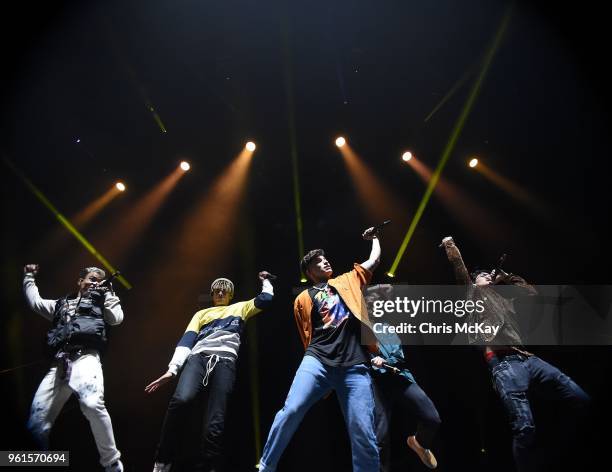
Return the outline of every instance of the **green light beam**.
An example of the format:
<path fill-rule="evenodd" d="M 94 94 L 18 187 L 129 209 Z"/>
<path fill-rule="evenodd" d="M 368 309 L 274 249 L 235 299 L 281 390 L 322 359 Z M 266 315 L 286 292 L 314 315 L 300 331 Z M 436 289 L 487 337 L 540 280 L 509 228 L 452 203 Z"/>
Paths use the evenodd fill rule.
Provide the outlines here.
<path fill-rule="evenodd" d="M 63 216 L 47 198 L 8 158 L 4 157 L 3 160 L 7 165 L 16 175 L 20 177 L 29 190 L 34 194 L 45 207 L 51 211 L 59 222 L 93 255 L 111 274 L 117 271 L 103 255 L 99 253 L 91 243 L 77 230 L 67 218 Z M 116 278 L 123 284 L 126 289 L 132 289 L 131 284 L 121 275 Z"/>
<path fill-rule="evenodd" d="M 452 132 L 449 140 L 444 149 L 440 160 L 434 172 L 411 223 L 388 274 L 393 277 L 418 224 L 423 214 L 429 200 L 444 168 L 453 150 L 476 100 L 485 77 L 489 69 L 496 52 L 507 28 L 512 12 L 512 5 L 505 15 L 489 49 L 484 57 L 482 66 L 479 74 L 471 90 L 467 100 L 457 121 Z"/>
<path fill-rule="evenodd" d="M 296 227 L 298 243 L 298 259 L 302 258 L 304 254 L 303 225 L 301 206 L 300 183 L 299 178 L 298 157 L 293 95 L 291 63 L 291 53 L 289 43 L 289 33 L 288 29 L 287 18 L 282 23 L 283 48 L 285 81 L 285 89 L 287 102 L 290 144 L 290 151 L 292 166 L 293 194 L 294 198 L 294 206 L 296 217 Z M 305 275 L 301 272 L 301 280 L 305 282 Z"/>

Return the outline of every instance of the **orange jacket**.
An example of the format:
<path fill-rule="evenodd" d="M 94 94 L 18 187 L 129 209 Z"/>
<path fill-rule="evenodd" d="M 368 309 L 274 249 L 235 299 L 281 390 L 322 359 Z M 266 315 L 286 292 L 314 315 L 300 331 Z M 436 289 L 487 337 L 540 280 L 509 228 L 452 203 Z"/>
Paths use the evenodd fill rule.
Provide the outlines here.
<path fill-rule="evenodd" d="M 371 327 L 366 304 L 362 291 L 365 286 L 370 282 L 372 275 L 370 271 L 355 262 L 353 270 L 334 278 L 328 279 L 328 284 L 336 289 L 339 295 L 353 315 L 359 319 L 366 326 Z M 312 328 L 311 313 L 313 306 L 311 298 L 307 288 L 297 296 L 294 302 L 294 314 L 298 330 L 305 349 L 307 348 L 312 338 Z M 373 346 L 369 346 L 371 351 Z"/>

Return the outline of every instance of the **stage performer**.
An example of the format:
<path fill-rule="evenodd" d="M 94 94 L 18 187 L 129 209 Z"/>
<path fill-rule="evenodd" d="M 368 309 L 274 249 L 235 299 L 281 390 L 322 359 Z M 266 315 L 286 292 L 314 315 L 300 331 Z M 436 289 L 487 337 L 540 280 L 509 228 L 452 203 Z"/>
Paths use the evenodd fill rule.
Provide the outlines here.
<path fill-rule="evenodd" d="M 35 393 L 28 422 L 28 428 L 41 449 L 48 450 L 50 431 L 63 406 L 74 392 L 77 396 L 81 411 L 89 422 L 99 454 L 101 464 L 107 472 L 123 472 L 123 465 L 120 459 L 121 455 L 116 446 L 110 417 L 105 405 L 103 375 L 100 357 L 107 343 L 108 325 L 119 325 L 124 316 L 119 299 L 113 291 L 111 283 L 105 284 L 105 271 L 94 266 L 82 269 L 77 282 L 77 292 L 54 300 L 41 298 L 35 279 L 39 269 L 38 264 L 29 264 L 24 267 L 23 285 L 26 301 L 31 309 L 53 323 L 47 334 L 47 344 L 53 357 L 52 365 Z"/>
<path fill-rule="evenodd" d="M 468 297 L 474 300 L 482 300 L 485 310 L 480 314 L 476 310 L 468 316 L 467 322 L 481 322 L 488 326 L 494 326 L 499 328 L 496 335 L 482 334 L 469 334 L 469 342 L 482 345 L 485 359 L 490 369 L 493 385 L 501 400 L 509 418 L 513 436 L 513 454 L 518 471 L 537 470 L 533 450 L 536 428 L 527 391 L 536 391 L 548 397 L 561 399 L 569 409 L 579 413 L 584 412 L 590 401 L 589 396 L 569 377 L 554 366 L 527 351 L 522 344 L 518 325 L 514 317 L 516 311 L 514 302 L 516 297 L 511 298 L 505 297 L 494 288 L 498 285 L 511 285 L 518 296 L 537 296 L 537 289 L 518 276 L 506 273 L 499 268 L 489 271 L 476 271 L 470 274 L 452 237 L 444 237 L 441 245 L 445 250 L 448 258 L 453 267 L 457 283 L 468 286 Z"/>
<path fill-rule="evenodd" d="M 296 374 L 283 407 L 276 415 L 267 439 L 259 465 L 260 472 L 275 471 L 280 457 L 309 408 L 331 390 L 335 390 L 347 425 L 351 443 L 353 472 L 379 472 L 379 456 L 375 432 L 374 405 L 368 355 L 359 338 L 362 324 L 369 326 L 368 312 L 362 291 L 369 282 L 380 259 L 381 250 L 376 227 L 366 229 L 361 237 L 372 242 L 370 256 L 364 263 L 354 265 L 353 270 L 332 278 L 332 268 L 322 249 L 311 250 L 301 260 L 301 269 L 313 285 L 299 294 L 294 303 L 294 313 L 299 333 L 306 352 Z"/>
<path fill-rule="evenodd" d="M 168 472 L 176 454 L 182 430 L 195 401 L 202 392 L 206 398 L 206 414 L 200 461 L 196 467 L 200 470 L 218 470 L 221 466 L 222 440 L 228 398 L 234 387 L 236 365 L 241 339 L 241 334 L 247 320 L 269 306 L 273 298 L 273 287 L 270 281 L 273 276 L 265 270 L 257 274 L 262 283 L 261 293 L 251 300 L 230 304 L 234 294 L 234 284 L 228 278 L 218 278 L 212 282 L 210 289 L 214 306 L 196 312 L 176 348 L 166 373 L 145 387 L 146 393 L 151 393 L 177 376 L 182 369 L 176 389 L 170 400 L 162 428 L 161 436 L 157 451 L 153 472 Z"/>
<path fill-rule="evenodd" d="M 373 371 L 373 378 L 376 389 L 377 434 L 380 452 L 381 472 L 387 472 L 391 470 L 389 425 L 394 410 L 399 409 L 404 418 L 413 417 L 418 420 L 416 430 L 411 430 L 406 440 L 407 445 L 414 451 L 425 466 L 432 469 L 437 467 L 437 461 L 431 449 L 434 437 L 441 424 L 440 416 L 433 402 L 417 383 L 406 362 L 400 339 L 397 335 L 385 332 L 375 334 L 376 338 L 377 351 L 370 354 Z M 375 300 L 386 301 L 392 298 L 393 287 L 389 285 L 377 285 L 368 288 L 365 293 L 365 299 L 370 312 Z"/>

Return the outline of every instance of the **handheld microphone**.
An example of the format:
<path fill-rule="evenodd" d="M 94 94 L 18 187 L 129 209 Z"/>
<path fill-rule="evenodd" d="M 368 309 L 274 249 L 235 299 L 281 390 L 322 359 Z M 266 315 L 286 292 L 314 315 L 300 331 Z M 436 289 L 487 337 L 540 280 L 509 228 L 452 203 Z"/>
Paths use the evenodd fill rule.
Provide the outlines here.
<path fill-rule="evenodd" d="M 399 374 L 401 371 L 399 368 L 389 365 L 385 363 L 383 363 L 383 367 L 387 369 L 388 369 L 395 374 Z"/>
<path fill-rule="evenodd" d="M 261 271 L 266 273 L 262 275 L 265 278 L 263 279 L 273 280 L 278 279 L 276 278 L 278 277 L 271 273 L 266 271 Z"/>
<path fill-rule="evenodd" d="M 499 259 L 495 267 L 491 272 L 491 278 L 494 280 L 498 273 L 502 271 L 502 266 L 504 263 L 507 256 L 508 255 L 504 253 Z"/>
<path fill-rule="evenodd" d="M 116 272 L 112 274 L 109 278 L 102 281 L 99 285 L 99 287 L 110 287 L 112 282 L 114 281 L 114 279 L 121 275 L 120 271 L 116 271 Z"/>
<path fill-rule="evenodd" d="M 374 231 L 379 232 L 383 229 L 383 227 L 391 223 L 391 220 L 385 220 L 384 222 L 373 227 L 374 229 Z"/>

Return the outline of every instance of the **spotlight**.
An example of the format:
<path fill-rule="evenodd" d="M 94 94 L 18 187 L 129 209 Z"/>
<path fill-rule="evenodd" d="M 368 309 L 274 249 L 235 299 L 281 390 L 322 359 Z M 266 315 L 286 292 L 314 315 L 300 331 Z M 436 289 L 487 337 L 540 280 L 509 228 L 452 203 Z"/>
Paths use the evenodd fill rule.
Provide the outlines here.
<path fill-rule="evenodd" d="M 247 141 L 246 148 L 247 150 L 253 152 L 256 148 L 256 146 L 254 142 L 250 141 L 248 143 Z"/>
<path fill-rule="evenodd" d="M 392 272 L 388 272 L 386 273 L 387 277 L 392 278 L 394 278 L 394 274 Z"/>
<path fill-rule="evenodd" d="M 117 189 L 118 190 L 122 192 L 126 190 L 126 188 L 125 184 L 121 182 L 117 182 L 115 186 Z"/>
<path fill-rule="evenodd" d="M 190 164 L 188 162 L 184 161 L 183 160 L 180 164 L 180 168 L 184 171 L 186 172 L 187 171 L 190 169 Z"/>
<path fill-rule="evenodd" d="M 402 158 L 403 161 L 407 162 L 412 159 L 413 156 L 411 152 L 407 151 L 403 153 Z"/>
<path fill-rule="evenodd" d="M 344 137 L 340 136 L 335 141 L 336 146 L 339 147 L 343 147 L 346 143 L 346 141 Z"/>
<path fill-rule="evenodd" d="M 478 159 L 476 158 L 472 158 L 469 162 L 469 167 L 473 168 L 477 166 L 478 164 Z"/>
<path fill-rule="evenodd" d="M 305 277 L 301 277 L 300 281 L 301 283 L 305 283 L 307 282 L 307 278 Z"/>

